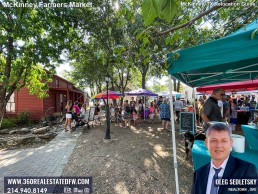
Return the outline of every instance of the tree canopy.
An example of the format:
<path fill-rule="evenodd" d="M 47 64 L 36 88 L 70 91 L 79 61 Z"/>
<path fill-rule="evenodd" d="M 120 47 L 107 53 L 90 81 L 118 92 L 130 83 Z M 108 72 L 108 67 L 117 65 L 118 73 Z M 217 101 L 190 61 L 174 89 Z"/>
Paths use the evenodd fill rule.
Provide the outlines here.
<path fill-rule="evenodd" d="M 249 1 L 226 0 L 219 4 L 197 0 L 193 1 L 165 0 L 160 1 L 156 0 L 151 0 L 133 1 L 126 0 L 122 1 L 103 1 L 102 6 L 95 10 L 95 17 L 86 17 L 79 15 L 78 19 L 84 23 L 82 30 L 90 36 L 95 38 L 84 44 L 90 44 L 94 41 L 101 53 L 106 66 L 109 66 L 108 71 L 112 76 L 112 88 L 121 92 L 127 87 L 123 84 L 131 82 L 136 70 L 141 74 L 141 87 L 145 88 L 148 77 L 153 76 L 160 77 L 166 74 L 166 54 L 172 51 L 192 46 L 222 37 L 232 32 L 257 17 L 257 13 L 254 6 Z M 101 89 L 95 84 L 89 84 L 91 87 Z M 96 74 L 100 75 L 100 70 L 96 69 Z M 102 73 L 102 84 L 104 81 L 104 76 Z M 123 83 L 122 77 L 127 80 Z M 81 48 L 79 52 L 85 52 Z M 76 63 L 81 64 L 80 59 Z M 89 28 L 86 23 L 90 23 Z M 104 64 L 100 64 L 101 69 Z M 81 72 L 79 67 L 77 72 Z M 87 78 L 89 82 L 91 76 Z M 250 3 L 245 6 L 244 3 Z M 72 76 L 77 80 L 79 78 Z M 98 84 L 101 85 L 100 79 Z M 77 71 L 75 67 L 75 75 Z M 93 61 L 97 59 L 92 58 Z"/>

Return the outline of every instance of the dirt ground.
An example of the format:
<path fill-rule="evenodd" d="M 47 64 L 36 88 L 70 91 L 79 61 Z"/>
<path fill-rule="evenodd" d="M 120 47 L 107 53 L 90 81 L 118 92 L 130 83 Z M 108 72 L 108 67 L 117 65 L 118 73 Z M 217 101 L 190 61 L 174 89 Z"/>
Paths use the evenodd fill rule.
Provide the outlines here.
<path fill-rule="evenodd" d="M 167 194 L 168 193 L 176 193 L 175 180 L 175 176 L 173 164 L 172 145 L 172 133 L 161 129 L 161 121 L 156 121 L 154 124 L 146 122 L 140 124 L 140 126 L 123 128 L 113 123 L 111 125 L 111 135 L 112 141 L 108 143 L 104 143 L 103 139 L 105 132 L 105 125 L 97 125 L 83 133 L 79 138 L 76 146 L 63 173 L 64 176 L 93 176 L 93 193 L 109 194 L 122 193 L 152 194 L 157 193 Z M 192 182 L 193 172 L 192 162 L 185 159 L 184 143 L 183 136 L 178 133 L 178 126 L 176 126 L 177 156 L 180 193 L 189 194 Z"/>

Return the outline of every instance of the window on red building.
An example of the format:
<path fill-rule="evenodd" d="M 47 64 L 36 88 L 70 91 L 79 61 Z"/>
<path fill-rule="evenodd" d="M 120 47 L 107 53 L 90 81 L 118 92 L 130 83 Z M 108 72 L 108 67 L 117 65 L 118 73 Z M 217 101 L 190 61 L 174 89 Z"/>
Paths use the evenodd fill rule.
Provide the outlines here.
<path fill-rule="evenodd" d="M 14 94 L 12 94 L 6 106 L 6 112 L 9 113 L 15 113 L 15 107 Z"/>
<path fill-rule="evenodd" d="M 56 87 L 59 88 L 59 80 L 56 80 Z"/>

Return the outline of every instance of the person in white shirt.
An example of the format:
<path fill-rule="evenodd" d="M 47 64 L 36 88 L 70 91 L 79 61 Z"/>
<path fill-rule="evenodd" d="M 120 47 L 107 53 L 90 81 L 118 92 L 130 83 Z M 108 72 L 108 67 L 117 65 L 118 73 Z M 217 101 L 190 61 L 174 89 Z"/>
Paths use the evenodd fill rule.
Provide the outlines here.
<path fill-rule="evenodd" d="M 220 108 L 220 110 L 222 118 L 223 118 L 223 104 L 222 100 L 218 100 L 218 105 Z"/>
<path fill-rule="evenodd" d="M 83 104 L 80 110 L 82 118 L 83 117 L 84 118 L 86 114 L 86 106 L 87 105 Z"/>
<path fill-rule="evenodd" d="M 226 124 L 219 123 L 210 126 L 206 133 L 206 137 L 205 144 L 208 149 L 211 156 L 211 161 L 207 164 L 201 167 L 194 172 L 193 184 L 192 187 L 191 194 L 228 194 L 233 192 L 228 189 L 229 185 L 224 185 L 216 186 L 214 183 L 216 179 L 220 178 L 225 179 L 225 178 L 229 179 L 258 179 L 257 170 L 254 164 L 237 158 L 231 155 L 230 152 L 233 145 L 233 141 L 231 137 L 231 131 Z M 248 193 L 250 192 L 241 192 L 241 188 L 240 190 L 234 192 L 234 194 Z M 246 187 L 246 185 L 235 185 L 236 188 Z M 231 185 L 230 187 L 235 187 Z"/>
<path fill-rule="evenodd" d="M 179 121 L 179 119 L 181 108 L 182 110 L 184 106 L 182 101 L 180 101 L 180 98 L 177 98 L 175 102 L 173 103 L 175 108 L 176 114 L 176 121 Z"/>

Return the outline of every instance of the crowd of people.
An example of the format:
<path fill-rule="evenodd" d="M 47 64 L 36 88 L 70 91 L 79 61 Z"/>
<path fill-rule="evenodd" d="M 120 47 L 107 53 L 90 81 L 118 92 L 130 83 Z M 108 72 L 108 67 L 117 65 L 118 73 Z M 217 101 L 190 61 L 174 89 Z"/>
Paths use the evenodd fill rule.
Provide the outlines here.
<path fill-rule="evenodd" d="M 185 111 L 192 112 L 196 112 L 197 125 L 203 128 L 204 131 L 207 130 L 210 125 L 210 121 L 228 122 L 229 123 L 237 118 L 237 110 L 239 106 L 247 106 L 253 103 L 254 99 L 230 96 L 231 95 L 225 95 L 225 91 L 220 88 L 216 88 L 208 99 L 205 95 L 196 100 L 191 104 L 189 102 L 185 103 L 179 98 L 173 99 L 173 105 L 175 116 L 175 121 L 179 123 L 180 119 L 180 112 Z M 123 103 L 121 107 L 117 105 L 110 104 L 109 108 L 111 116 L 111 120 L 121 123 L 121 126 L 126 128 L 126 127 L 130 126 L 132 122 L 134 126 L 141 124 L 142 119 L 148 119 L 150 123 L 154 123 L 154 118 L 158 118 L 162 120 L 162 125 L 163 129 L 169 130 L 169 125 L 171 116 L 169 103 L 167 99 L 160 96 L 159 98 L 154 100 L 150 102 L 144 99 L 139 99 L 137 102 L 132 96 L 130 101 L 126 100 Z M 65 108 L 66 109 L 66 113 L 65 131 L 69 131 L 66 128 L 69 127 L 69 130 L 72 131 L 72 120 L 75 126 L 78 125 L 79 120 L 84 118 L 86 114 L 86 107 L 84 103 L 80 109 L 76 100 L 73 105 L 71 100 L 69 100 Z M 100 107 L 99 103 L 95 103 L 95 111 L 94 115 L 97 116 L 100 111 Z M 255 119 L 254 122 L 258 122 L 258 119 Z M 149 111 L 144 112 L 146 108 Z"/>
<path fill-rule="evenodd" d="M 139 125 L 144 118 L 148 119 L 149 123 L 154 123 L 154 118 L 158 118 L 162 120 L 162 125 L 163 129 L 170 131 L 168 126 L 171 121 L 170 118 L 171 118 L 170 107 L 169 103 L 167 99 L 160 96 L 157 101 L 155 98 L 154 100 L 150 102 L 146 100 L 145 104 L 143 99 L 139 99 L 137 103 L 134 98 L 135 97 L 131 97 L 131 101 L 125 100 L 123 104 L 120 108 L 117 106 L 114 107 L 111 103 L 110 108 L 111 116 L 113 116 L 117 122 L 122 122 L 124 119 L 124 125 L 120 125 L 125 128 L 131 125 L 131 121 L 133 121 L 133 126 Z M 182 108 L 184 108 L 184 104 L 178 97 L 174 102 L 175 111 L 177 115 L 177 120 L 179 120 L 179 114 Z M 145 109 L 149 110 L 148 111 L 144 113 Z"/>
<path fill-rule="evenodd" d="M 237 111 L 241 106 L 244 107 L 248 107 L 249 110 L 250 104 L 257 104 L 253 96 L 251 100 L 249 96 L 247 97 L 239 96 L 235 97 L 234 95 L 230 96 L 231 95 L 225 95 L 225 91 L 224 90 L 220 88 L 215 88 L 217 89 L 214 89 L 210 97 L 206 100 L 205 101 L 206 97 L 205 95 L 204 97 L 199 99 L 199 104 L 195 106 L 198 107 L 197 111 L 197 115 L 198 124 L 203 127 L 204 130 L 208 130 L 207 129 L 210 125 L 210 121 L 215 121 L 227 123 L 236 123 L 237 115 Z M 253 121 L 256 122 L 257 119 Z"/>
<path fill-rule="evenodd" d="M 131 125 L 131 120 L 133 120 L 133 126 L 140 125 L 142 119 L 144 119 L 145 115 L 144 110 L 147 108 L 149 110 L 148 114 L 149 122 L 153 122 L 154 117 L 157 117 L 158 111 L 159 110 L 158 105 L 159 101 L 158 103 L 156 100 L 150 102 L 150 104 L 147 100 L 145 104 L 143 99 L 139 99 L 137 103 L 134 98 L 135 97 L 131 97 L 131 101 L 126 100 L 124 101 L 122 106 L 120 107 L 119 108 L 117 104 L 115 107 L 111 103 L 110 108 L 111 116 L 113 116 L 117 122 L 122 122 L 124 119 L 124 123 L 123 127 L 127 127 Z"/>
<path fill-rule="evenodd" d="M 180 118 L 180 112 L 185 111 L 192 112 L 196 112 L 197 125 L 206 131 L 210 125 L 210 121 L 215 121 L 227 123 L 236 123 L 237 115 L 237 111 L 240 106 L 250 106 L 250 104 L 256 104 L 255 100 L 253 96 L 250 99 L 250 96 L 247 97 L 230 95 L 226 95 L 224 90 L 220 88 L 215 88 L 209 98 L 205 95 L 201 96 L 199 99 L 195 99 L 191 105 L 189 102 L 186 103 L 179 98 L 173 99 L 173 103 L 175 119 L 179 124 Z M 170 114 L 170 107 L 169 103 L 166 98 L 159 97 L 158 101 L 155 100 L 150 103 L 146 103 L 150 113 L 149 116 L 149 121 L 152 122 L 154 117 L 158 117 L 162 120 L 162 124 L 163 128 L 169 130 L 168 126 L 170 122 L 171 115 Z M 140 122 L 143 117 L 142 110 L 143 112 L 143 106 L 142 100 L 139 100 L 139 104 L 135 102 L 133 96 L 129 104 L 126 100 L 123 105 L 122 112 L 124 111 L 124 115 L 121 117 L 125 119 L 125 127 L 130 124 L 130 119 L 134 119 L 134 125 Z M 255 119 L 254 122 L 258 122 L 258 119 Z M 193 110 L 195 106 L 195 111 Z"/>

